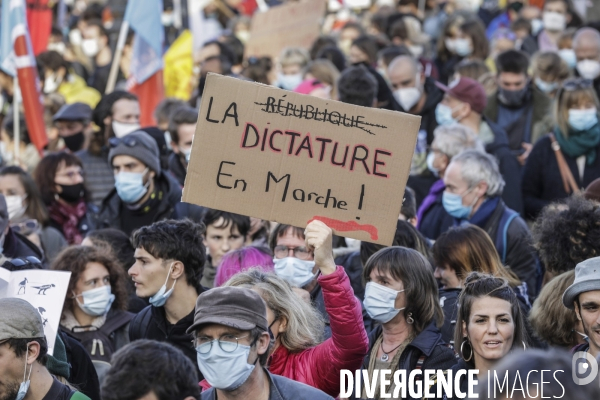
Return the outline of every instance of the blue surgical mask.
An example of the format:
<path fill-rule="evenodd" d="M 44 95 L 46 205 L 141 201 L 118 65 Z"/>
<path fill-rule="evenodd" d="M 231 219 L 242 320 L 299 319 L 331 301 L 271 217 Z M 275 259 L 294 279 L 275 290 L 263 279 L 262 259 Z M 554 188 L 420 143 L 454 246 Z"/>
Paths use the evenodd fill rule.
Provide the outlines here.
<path fill-rule="evenodd" d="M 374 282 L 367 282 L 365 290 L 364 305 L 367 312 L 371 318 L 381 323 L 386 323 L 393 319 L 404 308 L 398 309 L 395 308 L 395 302 L 398 294 L 405 290 L 397 291 Z"/>
<path fill-rule="evenodd" d="M 436 167 L 435 169 L 434 165 L 433 165 L 435 157 L 435 153 L 434 152 L 430 152 L 428 155 L 426 160 L 428 169 L 432 172 L 434 176 L 438 177 L 439 175 L 439 171 Z"/>
<path fill-rule="evenodd" d="M 464 195 L 470 192 L 471 188 L 462 195 L 450 193 L 446 191 L 443 192 L 442 201 L 443 206 L 447 213 L 453 217 L 457 219 L 465 219 L 469 217 L 471 213 L 473 208 L 473 204 L 477 201 L 477 199 L 469 206 L 464 206 L 462 202 Z"/>
<path fill-rule="evenodd" d="M 171 289 L 167 291 L 167 286 L 166 286 L 172 270 L 173 264 L 172 264 L 169 269 L 167 277 L 164 284 L 161 287 L 157 293 L 149 298 L 149 302 L 152 306 L 157 307 L 163 307 L 167 300 L 172 294 L 177 280 L 175 280 Z"/>
<path fill-rule="evenodd" d="M 454 44 L 454 50 L 456 54 L 462 57 L 465 57 L 471 54 L 473 50 L 471 44 L 471 40 L 467 38 L 456 38 Z"/>
<path fill-rule="evenodd" d="M 143 183 L 144 177 L 149 170 L 147 167 L 142 173 L 130 172 L 119 172 L 115 178 L 115 186 L 118 195 L 123 202 L 132 204 L 138 201 L 147 193 L 150 181 L 145 184 Z"/>
<path fill-rule="evenodd" d="M 279 259 L 273 259 L 275 273 L 293 286 L 299 287 L 303 287 L 313 280 L 315 276 L 313 273 L 315 262 L 313 261 L 302 260 L 295 257 L 287 257 Z"/>
<path fill-rule="evenodd" d="M 597 110 L 594 106 L 594 108 L 579 110 L 581 109 L 569 109 L 568 114 L 568 123 L 573 130 L 577 131 L 584 131 L 588 130 L 594 126 L 598 123 L 598 117 Z"/>
<path fill-rule="evenodd" d="M 232 391 L 240 387 L 245 383 L 255 367 L 255 364 L 248 364 L 248 358 L 250 351 L 250 346 L 238 344 L 237 349 L 230 353 L 223 351 L 217 343 L 213 342 L 210 351 L 205 354 L 201 354 L 199 350 L 200 345 L 196 348 L 197 352 L 197 363 L 202 374 L 209 384 L 214 388 L 226 391 Z M 206 343 L 202 346 L 210 345 L 210 343 Z"/>
<path fill-rule="evenodd" d="M 286 74 L 278 73 L 277 78 L 277 85 L 286 90 L 292 91 L 298 86 L 302 83 L 302 73 L 294 74 Z"/>
<path fill-rule="evenodd" d="M 577 63 L 577 60 L 576 55 L 573 49 L 568 48 L 566 49 L 562 49 L 558 51 L 559 56 L 564 60 L 570 69 L 574 69 Z"/>
<path fill-rule="evenodd" d="M 20 387 L 16 397 L 15 400 L 23 400 L 25 397 L 29 389 L 30 385 L 30 379 L 33 367 L 33 364 L 30 369 L 29 376 L 28 375 L 26 379 L 27 371 L 27 362 L 28 348 L 25 354 L 25 366 L 23 382 L 20 385 Z"/>
<path fill-rule="evenodd" d="M 436 107 L 435 111 L 436 119 L 439 125 L 450 125 L 455 124 L 459 121 L 452 116 L 453 110 L 448 106 L 444 104 L 440 103 Z"/>
<path fill-rule="evenodd" d="M 548 82 L 543 80 L 538 77 L 535 78 L 535 83 L 538 88 L 539 89 L 543 92 L 547 94 L 551 93 L 558 88 L 558 83 L 556 82 Z"/>
<path fill-rule="evenodd" d="M 82 292 L 80 296 L 83 297 L 83 304 L 79 301 L 78 296 L 75 296 L 77 304 L 83 312 L 91 316 L 101 316 L 107 313 L 115 299 L 115 295 L 111 293 L 111 287 L 108 285 Z"/>

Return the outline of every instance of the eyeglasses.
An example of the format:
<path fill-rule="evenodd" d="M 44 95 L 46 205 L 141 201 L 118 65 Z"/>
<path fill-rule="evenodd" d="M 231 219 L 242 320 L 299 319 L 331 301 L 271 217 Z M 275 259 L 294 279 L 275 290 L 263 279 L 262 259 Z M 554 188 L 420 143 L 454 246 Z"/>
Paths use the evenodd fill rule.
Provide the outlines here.
<path fill-rule="evenodd" d="M 299 259 L 306 260 L 311 257 L 311 253 L 304 247 L 297 247 L 293 248 L 283 245 L 279 245 L 274 247 L 274 254 L 276 258 L 283 258 L 288 257 L 290 251 L 293 251 L 293 256 Z"/>
<path fill-rule="evenodd" d="M 562 88 L 566 91 L 572 91 L 591 88 L 593 86 L 593 82 L 592 81 L 588 79 L 578 78 L 573 78 L 575 79 L 570 79 L 563 82 Z"/>
<path fill-rule="evenodd" d="M 248 335 L 241 337 L 235 337 L 231 335 L 224 335 L 217 339 L 212 339 L 208 337 L 196 337 L 193 342 L 194 343 L 194 347 L 198 353 L 203 354 L 209 353 L 212 348 L 213 343 L 217 342 L 220 348 L 225 352 L 230 353 L 234 352 L 237 348 L 239 344 L 239 340 L 249 337 L 249 333 Z"/>
<path fill-rule="evenodd" d="M 39 222 L 34 219 L 30 219 L 25 221 L 11 225 L 11 229 L 15 232 L 20 234 L 26 236 L 34 232 L 37 232 L 40 228 Z"/>

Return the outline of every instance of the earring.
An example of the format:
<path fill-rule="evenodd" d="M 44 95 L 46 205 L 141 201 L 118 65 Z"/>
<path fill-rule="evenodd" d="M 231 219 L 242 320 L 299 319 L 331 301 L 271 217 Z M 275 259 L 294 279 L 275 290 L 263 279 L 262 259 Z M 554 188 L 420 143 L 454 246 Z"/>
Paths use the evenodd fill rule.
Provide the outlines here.
<path fill-rule="evenodd" d="M 465 336 L 465 338 L 461 344 L 460 349 L 460 351 L 462 355 L 465 362 L 469 362 L 472 359 L 473 355 L 473 349 L 467 338 Z M 465 357 L 463 349 L 465 343 L 468 343 L 470 348 L 471 348 L 471 353 L 469 358 L 468 359 L 466 358 Z"/>
<path fill-rule="evenodd" d="M 408 316 L 406 320 L 408 324 L 412 324 L 414 323 L 414 319 L 412 317 L 412 312 L 410 312 L 409 311 Z"/>

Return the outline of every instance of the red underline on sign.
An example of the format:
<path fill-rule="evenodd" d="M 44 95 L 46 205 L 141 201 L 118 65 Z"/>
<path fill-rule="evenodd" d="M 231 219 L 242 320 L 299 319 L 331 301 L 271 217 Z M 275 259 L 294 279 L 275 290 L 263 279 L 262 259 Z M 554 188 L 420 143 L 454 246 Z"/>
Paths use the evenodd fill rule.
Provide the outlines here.
<path fill-rule="evenodd" d="M 354 221 L 343 221 L 322 216 L 315 216 L 307 222 L 309 223 L 314 220 L 318 220 L 324 223 L 330 227 L 337 231 L 343 232 L 352 231 L 357 231 L 361 230 L 367 232 L 370 236 L 372 240 L 378 240 L 378 231 L 376 227 L 370 224 L 359 224 Z"/>

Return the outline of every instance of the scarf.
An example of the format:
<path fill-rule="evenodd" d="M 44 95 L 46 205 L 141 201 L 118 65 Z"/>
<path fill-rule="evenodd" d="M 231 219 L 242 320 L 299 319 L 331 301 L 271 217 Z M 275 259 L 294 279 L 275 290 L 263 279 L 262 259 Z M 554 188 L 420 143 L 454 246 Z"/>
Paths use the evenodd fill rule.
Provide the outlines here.
<path fill-rule="evenodd" d="M 575 159 L 583 155 L 586 156 L 587 165 L 590 165 L 594 163 L 596 159 L 596 148 L 600 142 L 600 124 L 597 124 L 588 130 L 580 131 L 569 130 L 569 137 L 565 138 L 559 128 L 557 126 L 554 131 L 556 139 L 558 142 L 562 151 L 571 158 Z"/>
<path fill-rule="evenodd" d="M 80 244 L 83 239 L 82 235 L 78 227 L 79 223 L 86 214 L 87 208 L 85 201 L 83 199 L 73 206 L 57 200 L 48 207 L 50 218 L 62 227 L 63 234 L 70 245 L 75 244 Z"/>

